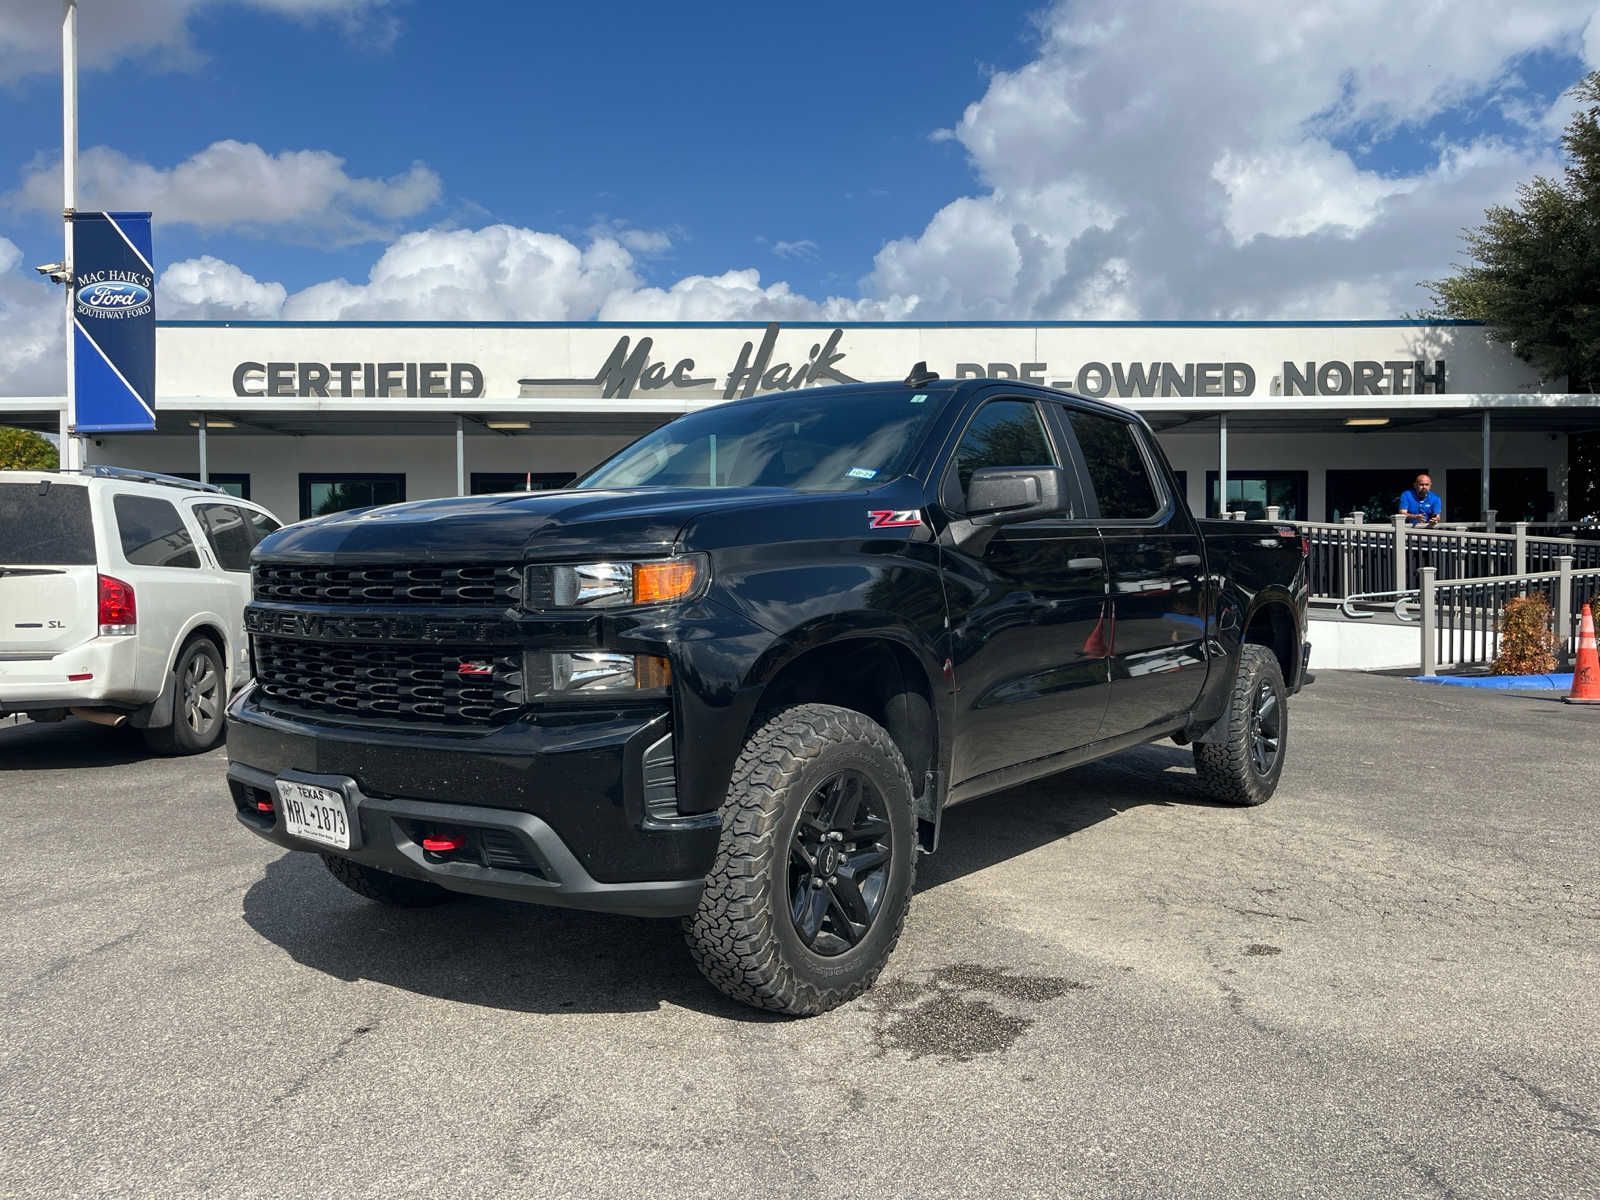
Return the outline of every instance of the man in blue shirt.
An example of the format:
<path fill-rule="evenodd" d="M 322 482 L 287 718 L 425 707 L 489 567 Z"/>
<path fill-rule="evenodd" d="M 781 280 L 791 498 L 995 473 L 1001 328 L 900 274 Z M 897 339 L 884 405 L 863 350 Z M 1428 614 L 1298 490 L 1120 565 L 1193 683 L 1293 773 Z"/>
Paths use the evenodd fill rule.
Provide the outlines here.
<path fill-rule="evenodd" d="M 1402 493 L 1399 500 L 1399 511 L 1406 514 L 1406 525 L 1411 526 L 1436 526 L 1441 519 L 1442 503 L 1438 495 L 1432 492 L 1430 475 L 1423 473 L 1417 475 L 1411 488 Z"/>

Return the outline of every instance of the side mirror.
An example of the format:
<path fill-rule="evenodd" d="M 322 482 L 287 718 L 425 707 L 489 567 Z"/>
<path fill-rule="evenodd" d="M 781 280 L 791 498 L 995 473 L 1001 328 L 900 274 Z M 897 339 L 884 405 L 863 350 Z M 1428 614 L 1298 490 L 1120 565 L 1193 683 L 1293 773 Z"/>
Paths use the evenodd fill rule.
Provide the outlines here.
<path fill-rule="evenodd" d="M 1016 468 L 991 467 L 977 469 L 971 477 L 967 491 L 966 514 L 975 524 L 992 525 L 1008 524 L 1064 514 L 1068 509 L 1065 471 L 1054 467 Z"/>

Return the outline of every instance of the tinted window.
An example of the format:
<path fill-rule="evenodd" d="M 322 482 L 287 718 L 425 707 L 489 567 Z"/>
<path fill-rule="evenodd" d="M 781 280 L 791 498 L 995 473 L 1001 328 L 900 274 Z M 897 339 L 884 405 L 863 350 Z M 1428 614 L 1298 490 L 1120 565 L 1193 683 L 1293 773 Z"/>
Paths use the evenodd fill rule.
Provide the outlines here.
<path fill-rule="evenodd" d="M 84 486 L 43 483 L 0 483 L 0 564 L 22 566 L 46 564 L 59 565 L 93 565 L 96 559 L 88 490 Z"/>
<path fill-rule="evenodd" d="M 360 474 L 344 475 L 322 474 L 301 474 L 300 479 L 301 503 L 301 518 L 308 518 L 354 509 L 402 502 L 405 498 L 405 476 L 401 474 Z"/>
<path fill-rule="evenodd" d="M 1106 519 L 1139 519 L 1154 516 L 1160 507 L 1144 458 L 1137 443 L 1133 425 L 1123 420 L 1074 410 L 1068 414 L 1085 460 L 1090 480 L 1098 500 L 1100 517 Z"/>
<path fill-rule="evenodd" d="M 806 491 L 838 491 L 875 486 L 903 473 L 932 419 L 948 396 L 948 391 L 921 392 L 902 386 L 883 391 L 854 391 L 826 396 L 806 396 L 803 390 L 785 392 L 768 399 L 717 406 L 681 417 L 639 440 L 576 484 L 580 488 L 771 486 Z"/>
<path fill-rule="evenodd" d="M 954 460 L 961 489 L 964 494 L 975 470 L 992 467 L 1045 467 L 1057 465 L 1048 441 L 1037 406 L 1030 402 L 1003 400 L 985 404 L 970 423 L 957 449 Z"/>
<path fill-rule="evenodd" d="M 244 513 L 234 506 L 221 504 L 204 504 L 195 506 L 217 562 L 224 570 L 246 572 L 249 568 L 249 557 L 253 544 Z"/>
<path fill-rule="evenodd" d="M 251 539 L 252 546 L 260 543 L 264 538 L 282 527 L 280 523 L 266 515 L 253 510 L 243 509 L 243 513 Z"/>
<path fill-rule="evenodd" d="M 117 494 L 112 502 L 124 557 L 130 564 L 146 566 L 196 568 L 200 566 L 199 556 L 176 508 L 172 503 L 158 498 Z"/>

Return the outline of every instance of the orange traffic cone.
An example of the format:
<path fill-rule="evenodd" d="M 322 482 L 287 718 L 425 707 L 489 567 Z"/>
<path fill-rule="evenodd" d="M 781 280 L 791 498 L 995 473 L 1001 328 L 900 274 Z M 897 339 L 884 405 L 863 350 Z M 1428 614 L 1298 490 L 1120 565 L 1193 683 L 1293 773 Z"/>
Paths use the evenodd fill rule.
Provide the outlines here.
<path fill-rule="evenodd" d="M 1600 653 L 1597 649 L 1596 633 L 1593 615 L 1590 604 L 1583 605 L 1580 627 L 1578 651 L 1571 690 L 1565 702 L 1579 704 L 1600 704 Z"/>

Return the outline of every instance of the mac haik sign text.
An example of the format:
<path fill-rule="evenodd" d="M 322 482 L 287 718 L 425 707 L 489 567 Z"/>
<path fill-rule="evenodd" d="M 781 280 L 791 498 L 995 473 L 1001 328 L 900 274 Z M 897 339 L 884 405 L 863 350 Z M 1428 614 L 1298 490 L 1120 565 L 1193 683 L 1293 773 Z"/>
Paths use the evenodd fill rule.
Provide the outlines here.
<path fill-rule="evenodd" d="M 1204 326 L 762 325 L 409 325 L 349 324 L 162 327 L 162 395 L 177 397 L 471 401 L 480 407 L 504 399 L 718 400 L 856 381 L 900 380 L 920 360 L 947 379 L 990 377 L 1042 384 L 1091 396 L 1123 399 L 1404 395 L 1541 390 L 1528 369 L 1474 326 L 1442 330 L 1397 322 L 1378 326 Z"/>

